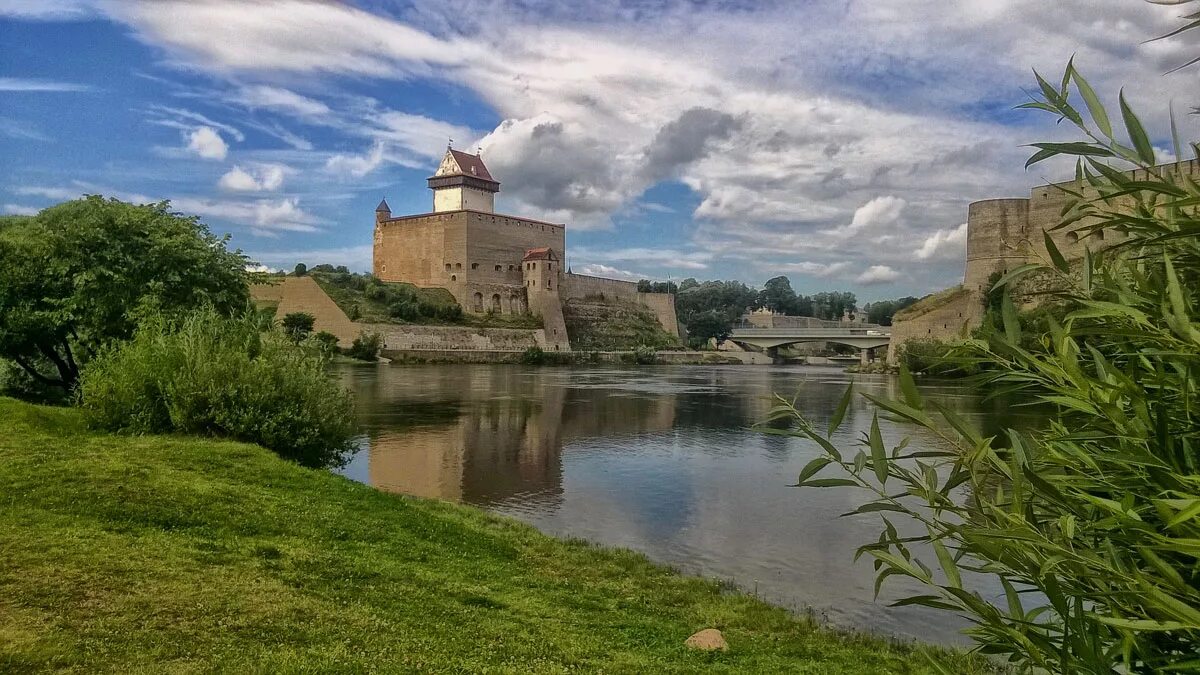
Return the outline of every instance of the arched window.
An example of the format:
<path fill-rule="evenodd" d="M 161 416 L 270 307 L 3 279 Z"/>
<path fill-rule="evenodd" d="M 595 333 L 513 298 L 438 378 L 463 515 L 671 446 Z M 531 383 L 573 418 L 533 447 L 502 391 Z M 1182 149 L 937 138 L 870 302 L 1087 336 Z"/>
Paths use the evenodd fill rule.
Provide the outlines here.
<path fill-rule="evenodd" d="M 515 314 L 519 312 L 519 302 L 517 296 L 514 295 L 509 297 L 509 311 L 511 314 Z"/>
<path fill-rule="evenodd" d="M 476 313 L 483 313 L 483 298 L 482 293 L 476 292 L 473 296 L 473 308 Z"/>
<path fill-rule="evenodd" d="M 455 281 L 457 280 L 457 276 L 452 274 L 451 277 L 451 281 Z"/>
<path fill-rule="evenodd" d="M 445 270 L 447 271 L 451 271 L 452 267 L 450 263 L 446 263 L 445 266 Z"/>
<path fill-rule="evenodd" d="M 499 272 L 502 271 L 502 265 L 495 265 L 495 271 Z"/>
<path fill-rule="evenodd" d="M 1069 232 L 1066 236 L 1067 242 L 1073 244 L 1078 242 L 1079 237 L 1076 232 Z"/>
<path fill-rule="evenodd" d="M 494 294 L 492 297 L 492 311 L 497 313 L 501 313 L 502 311 L 501 299 L 499 294 Z"/>
<path fill-rule="evenodd" d="M 456 262 L 455 267 L 457 270 L 461 270 L 462 269 L 462 265 L 461 263 L 457 263 Z"/>

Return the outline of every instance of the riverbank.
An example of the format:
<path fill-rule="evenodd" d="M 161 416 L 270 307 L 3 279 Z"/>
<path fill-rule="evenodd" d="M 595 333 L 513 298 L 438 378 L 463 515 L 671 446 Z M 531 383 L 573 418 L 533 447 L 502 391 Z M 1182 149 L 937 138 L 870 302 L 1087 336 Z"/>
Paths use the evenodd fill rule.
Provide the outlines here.
<path fill-rule="evenodd" d="M 570 669 L 630 672 L 705 672 L 932 673 L 916 649 L 869 637 L 832 633 L 744 595 L 726 592 L 713 582 L 680 576 L 635 554 L 549 538 L 526 526 L 466 507 L 389 495 L 324 471 L 306 470 L 251 445 L 180 437 L 115 437 L 86 431 L 75 410 L 41 407 L 0 398 L 0 491 L 6 498 L 0 513 L 0 545 L 6 556 L 0 571 L 0 670 L 11 672 L 51 670 L 120 671 L 144 670 L 557 672 Z M 697 653 L 682 647 L 688 635 L 707 626 L 723 630 L 732 648 L 726 653 Z M 960 655 L 935 652 L 952 672 L 972 672 L 972 662 Z"/>

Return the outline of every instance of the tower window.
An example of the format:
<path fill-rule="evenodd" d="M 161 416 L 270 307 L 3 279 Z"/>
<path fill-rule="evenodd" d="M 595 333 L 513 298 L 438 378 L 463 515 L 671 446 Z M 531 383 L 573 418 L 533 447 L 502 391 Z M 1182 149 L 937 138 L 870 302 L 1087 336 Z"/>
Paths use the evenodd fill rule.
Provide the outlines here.
<path fill-rule="evenodd" d="M 495 271 L 499 272 L 502 271 L 502 265 L 495 265 Z M 511 265 L 510 268 L 511 270 Z"/>
<path fill-rule="evenodd" d="M 462 265 L 461 263 L 457 263 L 456 262 L 455 267 L 457 270 L 461 270 L 462 269 Z"/>
<path fill-rule="evenodd" d="M 471 265 L 471 269 L 473 270 L 477 270 L 479 266 L 478 263 L 472 263 Z"/>
<path fill-rule="evenodd" d="M 450 263 L 446 263 L 445 266 L 445 270 L 447 271 L 451 271 L 452 267 Z"/>
<path fill-rule="evenodd" d="M 451 281 L 456 281 L 457 279 L 456 275 L 451 274 Z"/>

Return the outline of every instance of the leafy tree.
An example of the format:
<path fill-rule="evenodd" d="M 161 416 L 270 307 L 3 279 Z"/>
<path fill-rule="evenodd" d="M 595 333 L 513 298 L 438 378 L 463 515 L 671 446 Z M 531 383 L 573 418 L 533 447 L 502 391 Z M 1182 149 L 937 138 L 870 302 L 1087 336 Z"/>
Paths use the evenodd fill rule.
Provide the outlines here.
<path fill-rule="evenodd" d="M 249 300 L 246 256 L 227 249 L 227 238 L 214 237 L 196 218 L 171 212 L 167 202 L 139 206 L 93 195 L 47 208 L 34 217 L 7 221 L 0 229 L 0 356 L 18 364 L 34 381 L 69 391 L 75 387 L 82 364 L 106 344 L 131 337 L 139 317 L 158 312 L 175 312 L 207 305 L 226 315 L 246 309 Z"/>
<path fill-rule="evenodd" d="M 790 281 L 786 276 L 778 276 L 767 281 L 758 297 L 758 304 L 761 306 L 781 314 L 794 315 L 797 309 L 797 295 L 791 286 Z"/>
<path fill-rule="evenodd" d="M 888 326 L 892 325 L 892 319 L 895 313 L 916 303 L 920 299 L 910 296 L 894 300 L 885 300 L 867 304 L 863 309 L 866 313 L 868 322 L 884 326 Z"/>
<path fill-rule="evenodd" d="M 297 343 L 302 341 L 310 335 L 314 328 L 315 318 L 312 314 L 304 312 L 291 312 L 285 316 L 281 322 L 281 327 L 285 335 Z"/>
<path fill-rule="evenodd" d="M 886 514 L 882 534 L 859 551 L 876 559 L 879 584 L 891 576 L 909 577 L 929 587 L 927 592 L 899 601 L 953 611 L 972 620 L 969 632 L 983 652 L 1005 656 L 1026 671 L 1076 673 L 1196 672 L 1200 658 L 1200 414 L 1200 183 L 1174 166 L 1155 167 L 1156 151 L 1135 112 L 1120 98 L 1121 136 L 1091 87 L 1071 63 L 1058 86 L 1038 77 L 1042 97 L 1024 107 L 1047 111 L 1074 125 L 1085 138 L 1073 143 L 1038 143 L 1030 164 L 1061 155 L 1077 157 L 1077 181 L 1062 187 L 1069 199 L 1058 229 L 1070 229 L 1082 239 L 1107 231 L 1116 242 L 1070 265 L 1047 232 L 1043 239 L 1048 259 L 1011 270 L 995 284 L 1001 290 L 1034 273 L 1051 280 L 1047 294 L 1069 310 L 1046 320 L 1040 333 L 1026 336 L 1010 293 L 1000 295 L 1001 329 L 986 332 L 967 346 L 988 368 L 981 381 L 1057 409 L 1048 429 L 984 437 L 950 410 L 924 400 L 905 369 L 901 373 L 902 401 L 866 396 L 890 414 L 929 429 L 947 442 L 935 448 L 886 447 L 876 419 L 857 453 L 844 453 L 831 442 L 852 400 L 850 390 L 824 431 L 785 401 L 771 416 L 778 422 L 788 418 L 823 451 L 800 472 L 800 486 L 866 488 L 875 498 L 855 511 Z M 963 570 L 997 577 L 1006 595 L 998 607 L 969 589 Z M 920 531 L 901 536 L 889 518 L 913 520 Z M 1109 161 L 1138 167 L 1137 174 L 1119 172 Z M 838 467 L 841 477 L 818 477 L 829 466 Z M 932 551 L 932 566 L 923 563 L 924 551 Z"/>
<path fill-rule="evenodd" d="M 294 269 L 294 276 L 300 277 L 304 276 L 308 273 L 308 269 L 304 263 L 297 263 Z"/>
<path fill-rule="evenodd" d="M 693 345 L 702 344 L 712 337 L 726 338 L 734 323 L 756 302 L 758 295 L 756 291 L 737 281 L 711 281 L 700 283 L 691 278 L 681 283 L 675 301 L 678 318 L 686 326 Z"/>
<path fill-rule="evenodd" d="M 347 356 L 357 359 L 367 361 L 377 361 L 383 343 L 382 338 L 378 333 L 370 333 L 364 332 L 354 339 L 351 347 L 345 352 Z"/>

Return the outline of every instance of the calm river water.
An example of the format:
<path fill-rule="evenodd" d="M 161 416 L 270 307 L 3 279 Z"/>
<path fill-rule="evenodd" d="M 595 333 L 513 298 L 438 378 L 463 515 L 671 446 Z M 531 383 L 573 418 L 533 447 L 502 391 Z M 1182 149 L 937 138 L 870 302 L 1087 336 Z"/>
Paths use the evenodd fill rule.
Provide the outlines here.
<path fill-rule="evenodd" d="M 878 603 L 873 601 L 873 568 L 868 559 L 853 563 L 854 548 L 878 537 L 878 519 L 871 515 L 838 517 L 859 504 L 864 495 L 850 491 L 790 488 L 801 468 L 818 453 L 815 444 L 802 439 L 758 434 L 749 429 L 771 406 L 771 393 L 798 394 L 798 407 L 821 427 L 827 423 L 852 377 L 858 390 L 895 396 L 898 383 L 888 376 L 848 375 L 833 367 L 686 367 L 566 369 L 495 365 L 461 366 L 346 366 L 341 375 L 357 396 L 364 437 L 361 450 L 342 472 L 384 490 L 467 503 L 523 520 L 550 534 L 583 538 L 607 545 L 631 548 L 688 573 L 728 580 L 775 603 L 799 609 L 809 608 L 836 625 L 943 643 L 957 643 L 962 622 L 949 614 L 917 607 L 887 608 L 887 601 L 919 590 L 892 577 Z M 984 403 L 976 392 L 955 382 L 922 385 L 923 393 L 988 430 L 1013 418 L 1002 404 Z M 870 427 L 871 409 L 860 397 L 849 411 L 838 440 L 847 449 Z M 889 447 L 907 435 L 926 448 L 936 442 L 920 430 L 880 420 Z"/>

